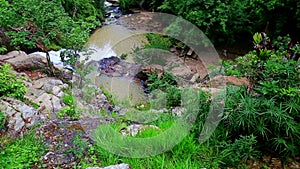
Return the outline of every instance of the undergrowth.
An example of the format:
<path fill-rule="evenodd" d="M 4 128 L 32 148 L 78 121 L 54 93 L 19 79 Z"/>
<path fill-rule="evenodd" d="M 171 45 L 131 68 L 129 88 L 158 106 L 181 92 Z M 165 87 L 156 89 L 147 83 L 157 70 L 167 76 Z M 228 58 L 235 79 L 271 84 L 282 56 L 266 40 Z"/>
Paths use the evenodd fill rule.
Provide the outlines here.
<path fill-rule="evenodd" d="M 35 131 L 30 131 L 25 134 L 23 138 L 13 139 L 9 139 L 5 137 L 0 137 L 1 142 L 0 153 L 0 168 L 8 168 L 6 169 L 15 168 L 19 168 L 21 169 L 30 168 L 34 166 L 39 167 L 41 167 L 41 164 L 39 164 L 40 158 L 45 153 L 47 148 L 40 138 L 35 137 L 34 132 Z"/>

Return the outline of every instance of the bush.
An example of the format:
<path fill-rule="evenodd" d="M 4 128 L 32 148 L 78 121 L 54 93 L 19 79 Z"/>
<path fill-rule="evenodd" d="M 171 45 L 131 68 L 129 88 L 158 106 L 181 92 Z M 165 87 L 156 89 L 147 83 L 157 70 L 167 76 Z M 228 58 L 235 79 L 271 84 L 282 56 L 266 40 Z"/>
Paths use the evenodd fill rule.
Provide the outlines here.
<path fill-rule="evenodd" d="M 77 107 L 76 109 L 76 103 L 74 99 L 73 95 L 69 94 L 66 94 L 63 98 L 63 103 L 67 105 L 66 107 L 62 108 L 60 112 L 57 113 L 57 114 L 59 118 L 65 118 L 63 117 L 68 116 L 72 119 L 70 120 L 75 120 L 79 119 L 80 115 L 80 111 Z"/>
<path fill-rule="evenodd" d="M 181 89 L 178 88 L 175 76 L 170 73 L 166 72 L 160 77 L 159 77 L 157 73 L 149 74 L 148 75 L 148 79 L 147 84 L 149 88 L 150 92 L 156 90 L 160 90 L 166 93 L 167 105 L 168 108 L 173 107 L 180 106 L 181 104 Z"/>
<path fill-rule="evenodd" d="M 73 49 L 81 49 L 89 36 L 90 31 L 100 24 L 96 17 L 102 18 L 104 4 L 100 5 L 99 3 L 104 1 L 75 0 L 62 1 L 58 0 L 51 1 L 33 0 L 21 0 L 19 1 L 13 1 L 9 3 L 6 1 L 0 1 L 0 27 L 3 28 L 0 32 L 5 35 L 0 37 L 0 46 L 5 46 L 8 51 L 17 49 L 18 50 L 26 50 L 38 48 L 43 50 L 58 49 L 62 47 Z M 6 38 L 10 42 L 4 42 Z"/>
<path fill-rule="evenodd" d="M 263 47 L 254 51 L 250 52 L 244 56 L 237 59 L 235 65 L 231 67 L 227 65 L 227 72 L 237 74 L 241 76 L 249 78 L 252 82 L 252 86 L 250 91 L 244 87 L 234 88 L 229 88 L 227 92 L 225 115 L 221 126 L 225 128 L 232 138 L 236 138 L 240 135 L 249 135 L 253 134 L 257 139 L 258 145 L 263 151 L 274 152 L 283 156 L 298 155 L 300 154 L 299 148 L 300 144 L 297 140 L 300 140 L 300 127 L 299 123 L 300 117 L 300 90 L 299 69 L 300 62 L 290 58 L 286 51 L 274 50 Z"/>
<path fill-rule="evenodd" d="M 6 64 L 2 66 L 0 64 L 0 97 L 6 96 L 9 97 L 13 97 L 17 99 L 23 99 L 24 94 L 28 91 L 27 90 L 24 85 L 22 81 L 19 79 L 17 79 L 16 74 L 15 75 L 12 71 L 12 67 L 8 64 Z"/>
<path fill-rule="evenodd" d="M 246 1 L 234 0 L 230 1 L 212 0 L 190 0 L 186 1 L 176 0 L 164 0 L 162 5 L 157 9 L 180 16 L 181 16 L 197 26 L 214 42 L 231 42 L 242 36 L 243 37 L 250 38 L 253 33 L 257 31 L 270 31 L 274 35 L 279 35 L 282 33 L 297 33 L 300 26 L 300 24 L 294 24 L 299 23 L 300 13 L 297 9 L 300 5 L 300 1 L 289 0 L 283 3 L 277 0 L 268 0 Z M 282 11 L 290 11 L 287 13 Z"/>
<path fill-rule="evenodd" d="M 145 44 L 145 48 L 148 49 L 154 48 L 155 49 L 160 49 L 169 51 L 169 50 L 172 45 L 171 40 L 170 42 L 169 38 L 163 37 L 164 36 L 157 34 L 150 33 L 146 34 L 146 36 L 149 42 L 148 44 Z"/>
<path fill-rule="evenodd" d="M 142 1 L 138 0 L 120 0 L 120 5 L 122 9 L 128 9 L 134 7 L 140 7 L 146 9 L 156 10 L 161 4 L 162 6 L 162 1 L 160 0 L 146 0 Z"/>
<path fill-rule="evenodd" d="M 99 0 L 95 1 L 91 0 L 63 0 L 62 3 L 62 5 L 67 13 L 69 14 L 69 16 L 77 20 L 84 20 L 84 19 L 92 16 L 94 17 L 98 17 L 99 19 L 103 19 L 105 9 L 104 8 L 104 0 Z"/>
<path fill-rule="evenodd" d="M 232 143 L 231 141 L 221 143 L 221 144 L 218 148 L 222 150 L 220 154 L 221 160 L 224 166 L 237 168 L 241 161 L 245 163 L 249 158 L 251 158 L 255 157 L 259 155 L 259 153 L 255 148 L 255 146 L 257 142 L 255 138 L 255 136 L 251 135 L 247 136 L 241 136 Z"/>

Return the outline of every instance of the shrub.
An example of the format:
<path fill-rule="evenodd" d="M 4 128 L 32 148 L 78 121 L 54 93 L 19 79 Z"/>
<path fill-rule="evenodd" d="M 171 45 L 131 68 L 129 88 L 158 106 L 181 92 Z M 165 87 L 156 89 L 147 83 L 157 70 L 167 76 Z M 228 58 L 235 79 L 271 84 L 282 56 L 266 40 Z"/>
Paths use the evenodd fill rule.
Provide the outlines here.
<path fill-rule="evenodd" d="M 156 90 L 160 90 L 166 93 L 167 105 L 168 108 L 173 107 L 180 106 L 181 104 L 181 92 L 180 88 L 178 88 L 175 76 L 170 73 L 166 72 L 160 77 L 159 77 L 157 73 L 149 74 L 148 75 L 147 85 L 148 85 L 150 92 Z"/>
<path fill-rule="evenodd" d="M 236 65 L 232 67 L 228 66 L 226 69 L 231 73 L 235 70 L 236 74 L 251 79 L 252 85 L 249 92 L 245 87 L 233 88 L 229 88 L 227 92 L 227 96 L 225 114 L 221 126 L 225 127 L 231 138 L 236 138 L 240 135 L 249 135 L 253 134 L 256 138 L 259 146 L 265 151 L 275 152 L 283 156 L 296 155 L 300 154 L 299 148 L 300 144 L 295 140 L 300 140 L 300 127 L 299 123 L 300 111 L 300 90 L 299 69 L 300 62 L 289 57 L 287 51 L 273 50 L 263 46 L 255 51 L 250 52 L 244 56 L 236 59 Z"/>
<path fill-rule="evenodd" d="M 147 34 L 146 35 L 146 36 L 149 42 L 148 44 L 145 44 L 145 48 L 148 49 L 154 48 L 155 49 L 160 49 L 169 51 L 169 49 L 172 45 L 171 41 L 166 37 L 162 37 L 164 36 L 157 34 L 149 33 Z"/>
<path fill-rule="evenodd" d="M 257 142 L 255 138 L 255 136 L 251 135 L 247 136 L 240 136 L 240 138 L 238 138 L 233 142 L 230 141 L 221 143 L 219 147 L 217 148 L 221 149 L 220 155 L 223 165 L 229 167 L 233 167 L 238 168 L 238 166 L 240 162 L 244 162 L 245 163 L 249 158 L 258 156 L 259 152 L 255 149 L 255 145 Z"/>
<path fill-rule="evenodd" d="M 0 27 L 3 28 L 0 33 L 4 32 L 4 37 L 1 36 L 0 42 L 0 46 L 5 46 L 7 50 L 21 49 L 26 51 L 30 49 L 39 48 L 43 50 L 56 49 L 63 47 L 77 50 L 81 49 L 89 36 L 90 31 L 100 24 L 96 17 L 103 18 L 104 2 L 102 5 L 103 0 L 98 1 L 82 0 L 70 0 L 64 1 L 56 0 L 52 1 L 32 0 L 21 0 L 19 1 L 13 1 L 9 3 L 6 1 L 0 1 Z M 9 42 L 5 42 L 4 39 L 9 39 Z"/>
<path fill-rule="evenodd" d="M 12 67 L 8 64 L 6 64 L 2 66 L 0 64 L 0 97 L 6 96 L 9 97 L 13 97 L 19 99 L 23 99 L 24 94 L 28 91 L 27 90 L 24 85 L 23 82 L 19 79 L 17 79 L 16 74 L 15 75 L 12 71 Z"/>
<path fill-rule="evenodd" d="M 147 9 L 156 10 L 161 4 L 162 6 L 162 1 L 160 0 L 146 0 L 142 1 L 138 0 L 120 0 L 120 5 L 122 9 L 128 9 L 134 7 L 139 7 Z"/>
<path fill-rule="evenodd" d="M 212 0 L 190 0 L 186 1 L 176 0 L 164 0 L 162 5 L 157 9 L 180 16 L 189 21 L 197 26 L 214 42 L 231 42 L 242 36 L 251 38 L 250 37 L 253 32 L 260 31 L 267 29 L 275 35 L 278 35 L 284 31 L 286 33 L 297 33 L 297 29 L 299 29 L 300 25 L 294 23 L 299 23 L 300 14 L 297 9 L 300 5 L 300 1 L 288 0 L 284 3 L 276 0 L 268 0 L 246 1 L 234 0 L 230 1 Z M 281 11 L 289 11 L 288 13 L 284 13 Z"/>
<path fill-rule="evenodd" d="M 61 109 L 61 111 L 57 113 L 58 117 L 60 118 L 64 118 L 66 115 L 70 117 L 72 119 L 70 120 L 75 120 L 79 119 L 80 115 L 80 110 L 76 107 L 76 103 L 74 99 L 73 95 L 69 94 L 66 94 L 63 98 L 63 104 L 64 102 L 67 106 Z"/>

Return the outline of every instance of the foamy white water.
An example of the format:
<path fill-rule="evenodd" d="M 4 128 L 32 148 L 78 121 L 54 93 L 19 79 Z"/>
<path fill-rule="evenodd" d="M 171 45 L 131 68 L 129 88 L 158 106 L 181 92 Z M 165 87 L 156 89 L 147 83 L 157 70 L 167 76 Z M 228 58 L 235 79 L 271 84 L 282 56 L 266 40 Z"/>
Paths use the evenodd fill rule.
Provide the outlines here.
<path fill-rule="evenodd" d="M 106 43 L 102 48 L 99 47 L 93 44 L 92 44 L 88 47 L 88 51 L 86 52 L 81 52 L 80 55 L 80 61 L 84 61 L 85 60 L 87 62 L 94 60 L 94 61 L 98 61 L 102 59 L 111 57 L 112 56 L 117 56 L 116 52 L 112 49 L 112 47 L 110 43 Z"/>

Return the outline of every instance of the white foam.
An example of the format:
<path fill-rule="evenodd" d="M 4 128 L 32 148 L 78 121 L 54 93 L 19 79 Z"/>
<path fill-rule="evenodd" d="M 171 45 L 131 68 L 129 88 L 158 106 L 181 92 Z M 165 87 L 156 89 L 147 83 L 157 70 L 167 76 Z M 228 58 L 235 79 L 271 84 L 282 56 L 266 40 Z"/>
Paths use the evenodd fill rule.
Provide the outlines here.
<path fill-rule="evenodd" d="M 61 49 L 58 51 L 50 51 L 48 52 L 50 57 L 50 61 L 55 65 L 62 66 L 64 66 L 63 62 L 61 60 L 60 53 L 66 50 L 67 49 Z M 31 54 L 37 54 L 42 56 L 46 58 L 46 53 L 44 52 L 35 52 Z"/>
<path fill-rule="evenodd" d="M 112 51 L 112 48 L 110 44 L 108 43 L 109 44 L 105 44 L 103 48 L 99 48 L 98 46 L 94 45 L 90 45 L 87 52 L 81 52 L 79 53 L 80 57 L 79 60 L 81 61 L 85 60 L 88 62 L 92 60 L 96 61 L 100 61 L 101 59 L 108 58 L 112 56 L 117 56 L 117 55 L 113 49 Z M 64 64 L 61 60 L 60 54 L 67 49 L 61 49 L 57 51 L 49 51 L 50 59 L 51 62 L 55 65 L 65 67 L 71 67 L 68 65 L 64 65 Z M 46 58 L 46 53 L 44 52 L 35 52 L 30 54 L 37 54 L 42 56 Z"/>
<path fill-rule="evenodd" d="M 86 60 L 88 62 L 92 60 L 96 61 L 100 61 L 101 59 L 108 58 L 112 56 L 117 56 L 116 52 L 112 49 L 112 47 L 110 43 L 108 43 L 104 45 L 105 46 L 101 48 L 93 44 L 88 47 L 88 50 L 89 51 L 80 53 L 80 61 Z"/>

